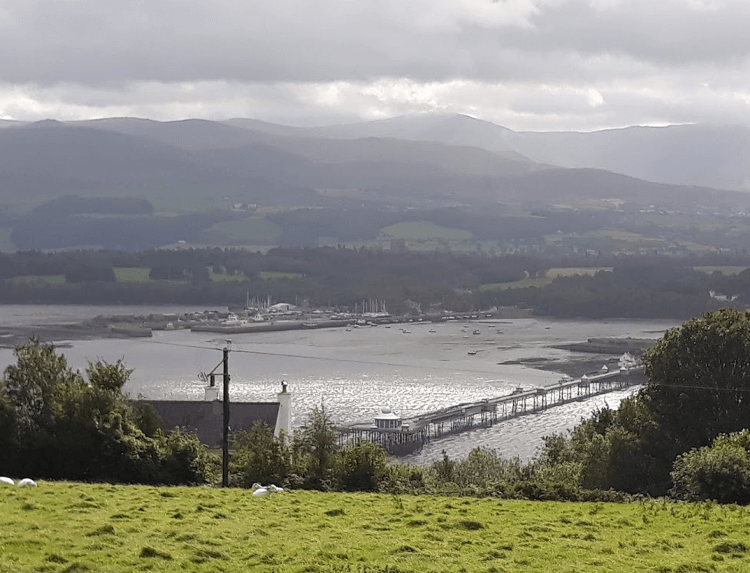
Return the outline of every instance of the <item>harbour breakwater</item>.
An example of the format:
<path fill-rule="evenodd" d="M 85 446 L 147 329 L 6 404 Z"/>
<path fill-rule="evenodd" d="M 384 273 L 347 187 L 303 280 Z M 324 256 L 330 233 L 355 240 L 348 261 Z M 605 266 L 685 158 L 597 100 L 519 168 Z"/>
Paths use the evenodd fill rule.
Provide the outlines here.
<path fill-rule="evenodd" d="M 190 326 L 191 332 L 205 332 L 225 334 L 244 334 L 258 332 L 271 332 L 291 330 L 308 329 L 333 328 L 350 326 L 356 324 L 356 320 L 352 319 L 345 320 L 318 320 L 314 321 L 292 320 L 262 321 L 264 322 L 251 322 L 234 325 L 220 324 L 198 324 Z"/>

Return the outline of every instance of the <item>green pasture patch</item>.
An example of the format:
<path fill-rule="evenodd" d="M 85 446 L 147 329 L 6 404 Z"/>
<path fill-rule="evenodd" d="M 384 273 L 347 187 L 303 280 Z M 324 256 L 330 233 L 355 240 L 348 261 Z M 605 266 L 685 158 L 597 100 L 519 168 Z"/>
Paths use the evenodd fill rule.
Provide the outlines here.
<path fill-rule="evenodd" d="M 698 272 L 702 272 L 707 274 L 711 274 L 715 272 L 718 272 L 724 275 L 735 275 L 747 269 L 747 267 L 741 266 L 697 266 L 692 268 Z"/>
<path fill-rule="evenodd" d="M 511 289 L 534 287 L 540 288 L 549 284 L 552 282 L 553 278 L 549 277 L 531 277 L 511 282 L 484 284 L 479 287 L 480 292 L 488 292 Z"/>
<path fill-rule="evenodd" d="M 559 232 L 557 233 L 544 235 L 544 240 L 545 244 L 550 245 L 554 245 L 563 242 L 563 240 L 568 239 L 572 237 L 576 237 L 577 235 L 570 233 L 565 233 Z"/>
<path fill-rule="evenodd" d="M 117 282 L 147 282 L 151 279 L 149 277 L 150 269 L 146 267 L 114 267 L 113 269 L 115 276 Z"/>
<path fill-rule="evenodd" d="M 585 233 L 584 236 L 589 238 L 604 237 L 618 241 L 630 243 L 645 243 L 650 245 L 663 244 L 666 242 L 663 238 L 644 235 L 627 231 L 615 229 L 600 229 L 592 232 Z"/>
<path fill-rule="evenodd" d="M 13 277 L 7 280 L 12 284 L 17 285 L 40 286 L 65 284 L 66 280 L 64 274 L 59 274 L 55 275 L 25 275 Z"/>
<path fill-rule="evenodd" d="M 693 253 L 711 253 L 715 251 L 715 246 L 702 244 L 689 241 L 678 242 L 679 246 Z"/>
<path fill-rule="evenodd" d="M 409 222 L 402 222 L 382 228 L 380 232 L 380 239 L 401 239 L 411 241 L 441 240 L 450 241 L 463 241 L 470 240 L 474 237 L 471 232 L 458 229 L 443 227 L 427 221 L 413 221 Z"/>
<path fill-rule="evenodd" d="M 248 490 L 230 489 L 122 486 L 40 482 L 39 488 L 0 487 L 0 511 L 4 518 L 0 537 L 0 572 L 29 573 L 40 571 L 106 571 L 112 573 L 147 570 L 157 572 L 209 571 L 278 573 L 317 572 L 445 572 L 486 573 L 490 571 L 580 573 L 650 571 L 699 571 L 738 572 L 750 569 L 747 531 L 750 526 L 750 512 L 747 507 L 655 501 L 624 504 L 508 501 L 491 498 L 458 498 L 288 491 L 265 498 L 253 498 Z"/>
<path fill-rule="evenodd" d="M 245 275 L 241 274 L 217 273 L 209 270 L 209 277 L 212 282 L 241 282 L 245 280 Z"/>
<path fill-rule="evenodd" d="M 613 271 L 612 267 L 559 267 L 555 268 L 550 268 L 546 273 L 547 277 L 552 278 L 574 276 L 593 276 L 600 271 Z"/>
<path fill-rule="evenodd" d="M 263 280 L 269 281 L 280 280 L 288 280 L 302 278 L 305 276 L 301 273 L 289 272 L 259 271 L 259 277 Z"/>
<path fill-rule="evenodd" d="M 593 276 L 599 271 L 612 271 L 612 267 L 556 267 L 548 269 L 543 277 L 531 277 L 511 282 L 487 284 L 481 286 L 479 290 L 485 292 L 518 288 L 535 287 L 540 288 L 550 284 L 556 277 L 583 276 Z"/>
<path fill-rule="evenodd" d="M 200 242 L 209 244 L 232 245 L 236 246 L 249 244 L 272 245 L 276 244 L 281 233 L 280 226 L 262 217 L 251 217 L 244 219 L 217 223 L 203 230 L 200 235 Z"/>

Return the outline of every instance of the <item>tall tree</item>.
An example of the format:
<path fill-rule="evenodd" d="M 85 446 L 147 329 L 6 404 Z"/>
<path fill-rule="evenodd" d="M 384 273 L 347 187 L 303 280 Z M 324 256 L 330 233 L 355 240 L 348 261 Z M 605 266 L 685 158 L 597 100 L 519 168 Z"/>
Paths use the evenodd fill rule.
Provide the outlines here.
<path fill-rule="evenodd" d="M 121 361 L 111 364 L 100 362 L 90 363 L 86 370 L 87 381 L 79 372 L 71 370 L 64 356 L 57 353 L 52 345 L 33 340 L 15 348 L 17 363 L 7 367 L 0 385 L 0 467 L 11 474 L 61 479 L 96 480 L 150 483 L 192 483 L 206 480 L 205 449 L 194 436 L 157 434 L 152 438 L 145 435 L 139 428 L 129 400 L 121 391 L 131 372 Z"/>
<path fill-rule="evenodd" d="M 650 383 L 644 394 L 666 439 L 673 444 L 676 454 L 693 448 L 709 445 L 718 435 L 742 430 L 750 426 L 750 313 L 732 309 L 721 309 L 687 321 L 681 327 L 669 330 L 643 357 Z"/>
<path fill-rule="evenodd" d="M 295 433 L 292 447 L 297 459 L 297 463 L 301 466 L 309 486 L 316 487 L 324 486 L 326 481 L 330 479 L 334 461 L 333 457 L 337 447 L 337 433 L 330 416 L 323 405 L 314 407 L 305 425 Z"/>

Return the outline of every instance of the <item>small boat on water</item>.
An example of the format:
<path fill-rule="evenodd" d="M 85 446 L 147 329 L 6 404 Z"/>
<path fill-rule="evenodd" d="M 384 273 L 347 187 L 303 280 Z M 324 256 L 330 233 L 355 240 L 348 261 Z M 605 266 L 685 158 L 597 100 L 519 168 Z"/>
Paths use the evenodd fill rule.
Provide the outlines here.
<path fill-rule="evenodd" d="M 468 350 L 468 355 L 469 355 L 473 356 L 477 354 L 478 351 L 474 350 L 470 350 L 469 352 Z"/>
<path fill-rule="evenodd" d="M 478 335 L 481 334 L 481 331 L 478 329 L 474 330 L 473 333 L 474 335 Z"/>

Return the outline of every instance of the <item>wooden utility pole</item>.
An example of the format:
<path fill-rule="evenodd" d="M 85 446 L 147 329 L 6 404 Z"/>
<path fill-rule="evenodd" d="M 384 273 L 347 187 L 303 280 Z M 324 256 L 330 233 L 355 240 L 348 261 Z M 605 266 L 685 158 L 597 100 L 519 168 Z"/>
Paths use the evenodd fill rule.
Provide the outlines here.
<path fill-rule="evenodd" d="M 230 379 L 229 370 L 229 354 L 231 341 L 227 341 L 223 351 L 223 429 L 222 452 L 222 487 L 228 487 L 228 477 L 229 473 L 228 469 L 229 463 L 229 432 L 230 410 L 229 383 Z"/>

